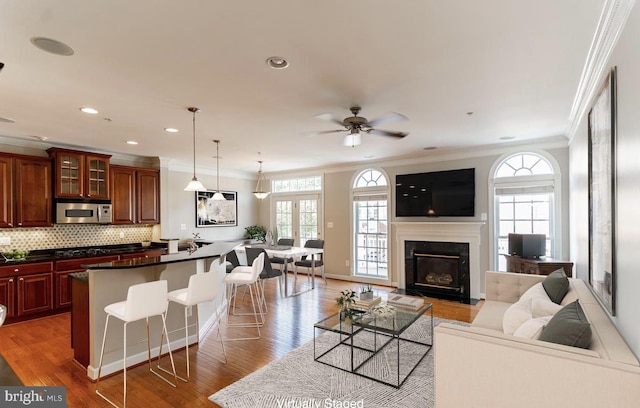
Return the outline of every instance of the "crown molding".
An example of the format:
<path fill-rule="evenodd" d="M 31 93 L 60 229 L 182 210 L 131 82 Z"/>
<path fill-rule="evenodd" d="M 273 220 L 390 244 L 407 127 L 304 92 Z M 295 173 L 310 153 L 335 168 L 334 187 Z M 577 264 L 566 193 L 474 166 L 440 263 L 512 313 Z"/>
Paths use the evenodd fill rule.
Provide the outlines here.
<path fill-rule="evenodd" d="M 555 136 L 546 138 L 523 141 L 476 146 L 443 148 L 415 155 L 404 156 L 379 160 L 370 160 L 339 165 L 274 172 L 265 173 L 265 177 L 272 179 L 277 179 L 295 176 L 308 176 L 349 171 L 354 171 L 372 167 L 390 167 L 449 161 L 500 155 L 518 152 L 524 149 L 537 150 L 568 148 L 568 139 L 563 136 Z"/>
<path fill-rule="evenodd" d="M 569 118 L 567 133 L 568 139 L 571 144 L 579 126 L 581 120 L 590 106 L 596 92 L 600 89 L 601 79 L 609 69 L 608 63 L 627 20 L 635 3 L 635 0 L 606 0 L 590 47 L 580 80 Z"/>

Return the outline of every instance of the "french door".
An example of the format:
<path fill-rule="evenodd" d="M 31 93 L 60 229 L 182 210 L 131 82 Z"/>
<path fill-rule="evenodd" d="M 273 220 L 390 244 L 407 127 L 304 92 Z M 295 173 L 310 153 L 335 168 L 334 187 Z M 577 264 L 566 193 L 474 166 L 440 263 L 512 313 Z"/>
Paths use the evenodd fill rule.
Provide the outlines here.
<path fill-rule="evenodd" d="M 274 211 L 273 218 L 275 221 L 275 228 L 274 239 L 283 238 L 293 238 L 296 246 L 304 246 L 307 240 L 314 239 L 322 239 L 321 227 L 320 194 L 307 194 L 305 195 L 293 195 L 279 196 L 274 198 Z"/>

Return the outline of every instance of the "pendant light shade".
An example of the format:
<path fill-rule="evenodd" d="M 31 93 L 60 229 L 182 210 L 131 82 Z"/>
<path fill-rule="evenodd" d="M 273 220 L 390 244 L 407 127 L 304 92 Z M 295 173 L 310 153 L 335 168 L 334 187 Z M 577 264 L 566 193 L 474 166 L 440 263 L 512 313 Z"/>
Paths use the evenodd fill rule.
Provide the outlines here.
<path fill-rule="evenodd" d="M 219 157 L 220 159 L 219 152 L 219 148 L 220 140 L 213 140 L 216 145 L 216 175 L 217 179 L 216 184 L 216 191 L 212 197 L 212 200 L 218 201 L 222 201 L 226 200 L 226 199 L 219 189 Z"/>
<path fill-rule="evenodd" d="M 262 200 L 267 197 L 270 193 L 264 188 L 264 184 L 266 184 L 266 181 L 264 175 L 262 171 L 262 161 L 258 161 L 259 163 L 259 167 L 258 178 L 255 191 L 254 192 L 255 197 L 261 200 Z"/>
<path fill-rule="evenodd" d="M 206 189 L 201 182 L 197 179 L 196 174 L 196 164 L 195 160 L 196 154 L 196 147 L 195 143 L 196 141 L 196 130 L 195 126 L 196 118 L 195 120 L 196 113 L 200 110 L 195 107 L 189 107 L 187 111 L 192 112 L 193 116 L 193 177 L 184 189 L 184 191 L 205 191 Z"/>

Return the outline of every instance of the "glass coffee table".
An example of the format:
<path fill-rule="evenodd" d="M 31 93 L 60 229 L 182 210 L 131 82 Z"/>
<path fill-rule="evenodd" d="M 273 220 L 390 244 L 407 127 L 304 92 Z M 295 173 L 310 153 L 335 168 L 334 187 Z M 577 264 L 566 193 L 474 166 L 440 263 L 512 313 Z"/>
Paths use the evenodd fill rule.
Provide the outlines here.
<path fill-rule="evenodd" d="M 433 342 L 433 311 L 431 303 L 426 303 L 419 310 L 412 310 L 396 306 L 394 315 L 386 318 L 378 318 L 368 311 L 360 311 L 350 320 L 341 320 L 339 312 L 314 324 L 314 360 L 327 365 L 397 388 L 402 385 L 432 348 Z"/>

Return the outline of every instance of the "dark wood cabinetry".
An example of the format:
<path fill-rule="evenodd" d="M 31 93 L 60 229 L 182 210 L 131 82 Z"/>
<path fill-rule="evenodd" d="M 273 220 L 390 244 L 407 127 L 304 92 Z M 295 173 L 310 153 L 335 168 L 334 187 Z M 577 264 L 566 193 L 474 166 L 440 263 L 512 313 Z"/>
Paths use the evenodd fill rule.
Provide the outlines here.
<path fill-rule="evenodd" d="M 51 198 L 51 161 L 47 158 L 1 154 L 0 159 L 0 228 L 25 227 L 44 227 L 52 225 Z"/>
<path fill-rule="evenodd" d="M 544 258 L 536 259 L 522 258 L 517 256 L 505 255 L 507 263 L 507 271 L 511 272 L 542 275 L 548 275 L 556 270 L 561 268 L 564 269 L 565 273 L 568 277 L 572 277 L 572 273 L 573 263 L 565 261 L 550 259 L 552 258 Z"/>
<path fill-rule="evenodd" d="M 50 148 L 47 151 L 54 161 L 54 172 L 55 198 L 110 199 L 109 167 L 110 155 L 99 154 L 58 148 Z"/>
<path fill-rule="evenodd" d="M 53 309 L 53 262 L 41 262 L 29 264 L 2 266 L 0 268 L 0 301 L 7 306 L 7 318 L 20 318 L 29 315 L 42 312 L 47 312 Z"/>
<path fill-rule="evenodd" d="M 65 308 L 71 305 L 72 300 L 71 295 L 71 284 L 69 276 L 70 273 L 82 272 L 86 270 L 80 266 L 84 264 L 97 263 L 111 261 L 120 259 L 118 255 L 107 255 L 107 256 L 84 258 L 79 258 L 55 261 L 54 292 L 55 309 Z"/>
<path fill-rule="evenodd" d="M 127 254 L 122 254 L 119 258 L 123 260 L 125 259 L 146 258 L 155 257 L 160 256 L 165 254 L 167 252 L 163 249 L 160 249 L 156 250 L 150 250 L 142 252 Z"/>
<path fill-rule="evenodd" d="M 160 222 L 159 170 L 113 165 L 110 170 L 111 189 L 112 199 L 112 224 L 156 224 Z"/>

